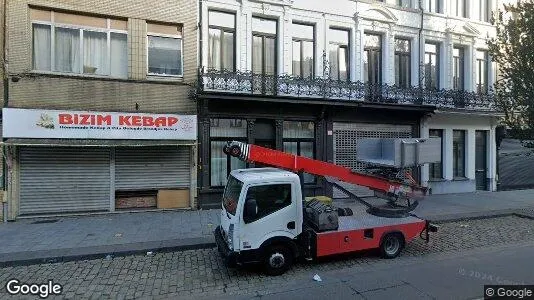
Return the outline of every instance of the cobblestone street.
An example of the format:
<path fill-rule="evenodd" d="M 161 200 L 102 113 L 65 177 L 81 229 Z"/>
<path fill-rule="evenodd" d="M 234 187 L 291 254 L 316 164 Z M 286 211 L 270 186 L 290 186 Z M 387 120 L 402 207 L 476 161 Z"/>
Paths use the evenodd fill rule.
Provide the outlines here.
<path fill-rule="evenodd" d="M 311 278 L 315 273 L 363 266 L 388 264 L 389 260 L 383 260 L 371 254 L 330 259 L 312 263 L 298 263 L 287 273 L 278 277 L 267 277 L 257 270 L 237 270 L 225 268 L 215 248 L 189 251 L 165 253 L 157 253 L 152 256 L 133 256 L 73 262 L 12 267 L 0 269 L 0 282 L 2 286 L 0 298 L 6 298 L 5 284 L 9 279 L 16 278 L 26 283 L 43 283 L 50 279 L 64 286 L 63 296 L 70 299 L 130 298 L 149 297 L 153 298 L 215 296 L 257 293 L 259 295 L 293 284 L 296 278 Z M 411 260 L 415 257 L 423 256 L 434 253 L 443 253 L 458 252 L 474 248 L 534 241 L 534 220 L 512 216 L 487 219 L 469 220 L 440 224 L 439 232 L 431 236 L 431 242 L 427 244 L 420 238 L 410 244 L 396 261 Z"/>

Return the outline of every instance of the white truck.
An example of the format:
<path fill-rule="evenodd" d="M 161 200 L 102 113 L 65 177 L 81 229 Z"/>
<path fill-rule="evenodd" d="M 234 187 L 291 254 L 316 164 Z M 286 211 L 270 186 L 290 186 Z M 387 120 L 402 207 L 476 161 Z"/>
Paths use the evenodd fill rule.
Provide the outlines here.
<path fill-rule="evenodd" d="M 438 227 L 411 214 L 412 206 L 403 209 L 396 206 L 392 208 L 395 213 L 385 216 L 369 213 L 380 209 L 376 208 L 353 214 L 351 210 L 335 208 L 329 204 L 314 200 L 304 201 L 302 193 L 301 178 L 294 172 L 305 172 L 321 176 L 331 176 L 344 181 L 363 185 L 386 193 L 392 196 L 426 193 L 426 188 L 354 172 L 348 169 L 328 163 L 240 142 L 229 142 L 223 152 L 250 162 L 257 162 L 279 168 L 255 168 L 234 170 L 230 173 L 222 198 L 221 224 L 214 231 L 215 238 L 219 251 L 229 266 L 236 266 L 252 263 L 262 264 L 268 275 L 280 275 L 290 268 L 295 259 L 302 258 L 309 260 L 320 257 L 369 249 L 379 249 L 384 258 L 394 258 L 400 253 L 406 243 L 419 236 L 428 241 L 430 232 L 436 232 Z"/>

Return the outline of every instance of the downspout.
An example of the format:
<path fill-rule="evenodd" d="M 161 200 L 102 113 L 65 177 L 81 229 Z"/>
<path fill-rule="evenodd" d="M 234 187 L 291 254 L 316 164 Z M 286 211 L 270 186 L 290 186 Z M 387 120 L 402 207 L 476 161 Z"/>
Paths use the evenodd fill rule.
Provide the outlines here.
<path fill-rule="evenodd" d="M 200 98 L 198 97 L 201 92 L 202 77 L 201 76 L 202 60 L 203 50 L 202 52 L 203 37 L 202 10 L 203 12 L 202 1 L 204 0 L 198 0 L 198 14 L 197 18 L 198 22 L 197 25 L 198 33 L 199 41 L 198 39 L 197 66 L 197 84 L 195 93 L 196 97 L 197 111 L 198 116 L 197 117 L 197 133 L 203 133 L 202 127 L 204 123 L 203 116 L 202 104 Z M 202 139 L 205 137 L 197 135 L 197 171 L 197 190 L 196 209 L 200 209 L 200 191 L 203 187 L 204 183 L 203 169 L 203 147 L 207 147 L 198 139 Z"/>
<path fill-rule="evenodd" d="M 203 37 L 202 32 L 203 34 L 202 25 L 202 20 L 203 22 L 202 15 L 202 1 L 204 0 L 199 0 L 198 11 L 198 20 L 197 27 L 199 31 L 199 38 L 198 57 L 198 61 L 199 69 L 202 65 L 202 57 L 203 53 L 202 50 Z"/>
<path fill-rule="evenodd" d="M 9 102 L 8 100 L 9 96 L 9 86 L 7 60 L 7 4 L 8 0 L 4 0 L 3 7 L 3 30 L 3 41 L 2 45 L 3 53 L 3 65 L 2 63 L 3 72 L 4 96 L 3 107 L 7 107 Z M 3 195 L 2 200 L 2 209 L 3 223 L 7 222 L 7 198 L 6 200 L 7 193 L 6 193 L 8 182 L 7 178 L 10 176 L 6 176 L 9 172 L 8 168 L 6 163 L 7 155 L 5 155 L 7 148 L 5 145 L 2 145 L 2 157 L 3 155 L 2 164 L 3 184 L 2 191 Z M 5 142 L 5 139 L 2 134 L 2 142 Z M 3 121 L 3 114 L 2 116 L 2 123 Z"/>
<path fill-rule="evenodd" d="M 420 25 L 418 33 L 419 59 L 419 94 L 420 92 L 419 98 L 422 104 L 423 99 L 422 94 L 424 76 L 423 75 L 423 69 L 424 45 L 422 45 L 422 35 L 424 20 L 424 13 L 422 4 L 422 0 L 419 0 L 420 20 Z"/>
<path fill-rule="evenodd" d="M 418 81 L 419 99 L 420 105 L 423 105 L 423 70 L 424 45 L 422 45 L 422 36 L 424 17 L 424 13 L 422 3 L 423 0 L 418 1 L 420 13 L 420 25 L 418 33 L 419 60 L 418 67 Z M 417 168 L 419 174 L 418 175 L 419 183 L 423 183 L 423 176 L 422 167 Z M 419 136 L 421 136 L 421 127 L 426 121 L 426 115 L 419 120 L 422 120 L 422 124 L 420 122 L 419 129 Z M 428 182 L 424 185 L 428 187 Z M 431 189 L 429 189 L 429 193 L 431 193 Z"/>

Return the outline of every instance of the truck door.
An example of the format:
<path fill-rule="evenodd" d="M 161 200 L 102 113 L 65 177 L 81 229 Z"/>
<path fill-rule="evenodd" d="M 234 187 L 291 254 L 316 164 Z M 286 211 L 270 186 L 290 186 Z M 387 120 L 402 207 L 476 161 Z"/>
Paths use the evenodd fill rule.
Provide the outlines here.
<path fill-rule="evenodd" d="M 293 238 L 297 235 L 297 220 L 296 201 L 293 196 L 295 192 L 291 183 L 271 183 L 258 185 L 249 186 L 246 192 L 244 207 L 243 212 L 243 217 L 241 221 L 243 230 L 240 230 L 240 250 L 255 249 L 260 247 L 262 242 L 273 236 L 285 236 Z M 255 213 L 247 213 L 247 203 L 255 200 L 257 209 Z"/>

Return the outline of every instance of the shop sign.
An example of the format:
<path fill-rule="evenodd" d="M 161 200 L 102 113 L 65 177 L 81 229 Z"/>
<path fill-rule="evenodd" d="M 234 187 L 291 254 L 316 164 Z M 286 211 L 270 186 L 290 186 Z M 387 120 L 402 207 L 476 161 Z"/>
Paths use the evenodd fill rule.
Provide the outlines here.
<path fill-rule="evenodd" d="M 156 114 L 132 113 L 71 111 L 3 108 L 3 138 L 53 138 L 76 139 L 120 139 L 181 140 L 197 140 L 197 120 L 196 115 Z"/>

